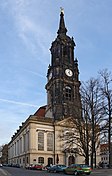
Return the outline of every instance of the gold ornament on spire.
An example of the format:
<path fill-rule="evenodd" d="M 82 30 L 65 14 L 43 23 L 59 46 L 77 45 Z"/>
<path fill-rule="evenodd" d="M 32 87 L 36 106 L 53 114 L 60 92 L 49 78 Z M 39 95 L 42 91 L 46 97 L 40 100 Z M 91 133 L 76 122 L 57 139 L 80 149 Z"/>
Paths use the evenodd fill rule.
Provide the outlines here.
<path fill-rule="evenodd" d="M 61 14 L 62 12 L 64 15 L 64 8 L 60 7 Z"/>

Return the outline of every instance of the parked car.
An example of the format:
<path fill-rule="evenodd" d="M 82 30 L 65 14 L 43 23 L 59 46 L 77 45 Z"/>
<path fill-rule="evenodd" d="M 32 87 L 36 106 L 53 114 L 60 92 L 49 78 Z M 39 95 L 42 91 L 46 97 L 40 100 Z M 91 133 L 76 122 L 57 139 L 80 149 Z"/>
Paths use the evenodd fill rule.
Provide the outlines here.
<path fill-rule="evenodd" d="M 64 169 L 64 173 L 67 174 L 72 174 L 77 176 L 78 175 L 84 174 L 84 172 L 80 164 L 73 164 L 68 167 Z"/>
<path fill-rule="evenodd" d="M 109 163 L 105 162 L 101 161 L 103 162 L 100 161 L 97 166 L 97 168 L 109 168 Z M 111 167 L 112 169 L 112 164 Z"/>
<path fill-rule="evenodd" d="M 20 166 L 21 165 L 17 164 L 14 163 L 7 166 L 13 167 L 20 168 Z"/>
<path fill-rule="evenodd" d="M 34 166 L 33 164 L 28 164 L 24 167 L 27 169 L 31 169 L 33 165 Z"/>
<path fill-rule="evenodd" d="M 47 165 L 43 167 L 43 170 L 47 170 L 52 166 L 49 165 Z"/>
<path fill-rule="evenodd" d="M 92 170 L 92 169 L 89 165 L 81 164 L 80 164 L 84 173 L 84 174 L 89 175 L 91 174 Z"/>
<path fill-rule="evenodd" d="M 3 164 L 3 166 L 8 167 L 10 165 L 8 164 Z"/>
<path fill-rule="evenodd" d="M 47 170 L 49 171 L 47 172 L 63 172 L 66 167 L 65 165 L 59 165 L 61 164 L 57 165 L 55 165 L 50 167 L 49 166 Z"/>
<path fill-rule="evenodd" d="M 19 168 L 20 168 L 20 165 L 19 164 L 15 164 L 14 167 Z"/>
<path fill-rule="evenodd" d="M 43 165 L 41 164 L 35 164 L 37 165 L 32 165 L 30 168 L 30 169 L 35 170 L 42 170 L 43 169 Z"/>
<path fill-rule="evenodd" d="M 0 167 L 2 167 L 3 166 L 0 162 Z"/>

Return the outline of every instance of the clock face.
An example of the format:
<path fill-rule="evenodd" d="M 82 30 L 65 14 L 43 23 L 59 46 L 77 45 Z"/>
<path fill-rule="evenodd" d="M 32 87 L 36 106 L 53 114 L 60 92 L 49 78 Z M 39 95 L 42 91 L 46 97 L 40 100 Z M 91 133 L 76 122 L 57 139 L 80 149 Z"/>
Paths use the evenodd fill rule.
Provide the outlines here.
<path fill-rule="evenodd" d="M 68 69 L 66 69 L 65 72 L 66 75 L 70 77 L 74 74 L 73 73 L 72 70 Z"/>

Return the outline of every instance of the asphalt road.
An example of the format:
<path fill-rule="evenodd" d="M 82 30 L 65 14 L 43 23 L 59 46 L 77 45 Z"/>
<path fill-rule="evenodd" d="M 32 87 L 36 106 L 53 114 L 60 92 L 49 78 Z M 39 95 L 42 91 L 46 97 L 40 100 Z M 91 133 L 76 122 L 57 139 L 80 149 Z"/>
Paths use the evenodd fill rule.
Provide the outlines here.
<path fill-rule="evenodd" d="M 66 175 L 62 173 L 49 173 L 46 171 L 42 171 L 28 170 L 21 168 L 5 167 L 1 168 L 0 169 L 0 176 L 64 176 Z M 98 170 L 93 170 L 93 171 L 90 176 L 112 176 L 112 169 L 96 169 Z M 71 175 L 67 175 L 65 176 L 70 176 Z"/>

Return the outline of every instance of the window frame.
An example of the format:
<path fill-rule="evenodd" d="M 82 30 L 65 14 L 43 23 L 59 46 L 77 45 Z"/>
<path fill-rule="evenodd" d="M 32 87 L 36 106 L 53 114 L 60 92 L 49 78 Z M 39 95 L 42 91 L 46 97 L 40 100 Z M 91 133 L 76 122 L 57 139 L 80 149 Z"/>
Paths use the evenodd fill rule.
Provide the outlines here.
<path fill-rule="evenodd" d="M 44 132 L 43 131 L 39 131 L 38 134 L 38 150 L 40 151 L 44 151 Z M 39 135 L 40 135 L 40 136 L 39 137 Z M 43 138 L 42 139 L 42 137 L 43 137 Z"/>
<path fill-rule="evenodd" d="M 53 133 L 52 132 L 48 132 L 47 135 L 47 151 L 53 151 Z M 51 136 L 48 136 L 49 135 Z"/>

